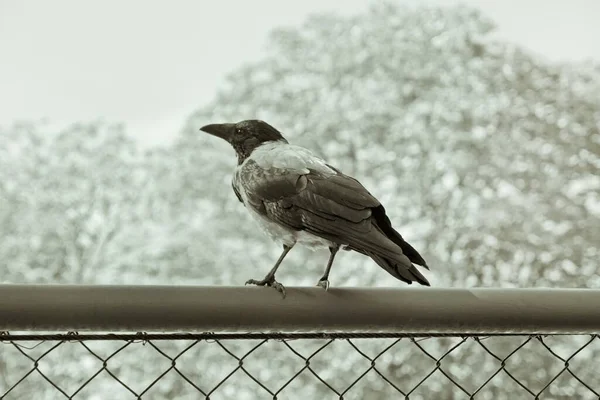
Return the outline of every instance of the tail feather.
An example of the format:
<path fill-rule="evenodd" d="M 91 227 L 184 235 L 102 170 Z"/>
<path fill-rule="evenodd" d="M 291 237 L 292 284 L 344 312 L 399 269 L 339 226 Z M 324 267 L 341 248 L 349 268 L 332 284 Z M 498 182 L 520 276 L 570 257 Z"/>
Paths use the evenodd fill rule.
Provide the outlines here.
<path fill-rule="evenodd" d="M 407 258 L 410 265 L 411 266 L 407 268 L 404 262 L 402 264 L 376 254 L 368 253 L 367 255 L 371 257 L 375 262 L 394 277 L 408 284 L 412 284 L 415 281 L 424 286 L 431 286 L 428 281 L 415 266 L 413 266 Z"/>
<path fill-rule="evenodd" d="M 389 239 L 399 246 L 400 246 L 403 252 L 411 262 L 421 266 L 429 270 L 429 268 L 426 262 L 416 249 L 415 249 L 407 242 L 403 238 L 392 226 L 390 221 L 386 214 L 383 206 L 381 205 L 372 209 L 372 216 L 374 217 L 378 227 Z"/>
<path fill-rule="evenodd" d="M 405 241 L 400 234 L 393 230 L 397 235 L 397 240 L 394 236 L 389 238 L 396 243 L 401 247 L 403 251 L 412 262 L 423 267 L 428 270 L 430 269 L 426 262 L 418 252 L 409 243 Z"/>

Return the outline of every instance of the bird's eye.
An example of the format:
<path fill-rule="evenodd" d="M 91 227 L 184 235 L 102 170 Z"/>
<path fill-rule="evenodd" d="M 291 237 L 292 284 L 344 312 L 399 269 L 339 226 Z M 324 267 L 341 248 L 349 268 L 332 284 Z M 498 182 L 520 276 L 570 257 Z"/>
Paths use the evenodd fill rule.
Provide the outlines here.
<path fill-rule="evenodd" d="M 238 128 L 237 127 L 236 132 L 237 134 L 241 134 L 242 133 L 242 129 Z"/>

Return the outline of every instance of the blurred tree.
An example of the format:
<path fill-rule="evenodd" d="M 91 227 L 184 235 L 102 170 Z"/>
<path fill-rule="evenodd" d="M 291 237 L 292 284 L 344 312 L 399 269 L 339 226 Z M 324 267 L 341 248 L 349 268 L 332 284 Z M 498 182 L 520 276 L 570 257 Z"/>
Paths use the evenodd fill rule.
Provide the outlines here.
<path fill-rule="evenodd" d="M 121 266 L 136 264 L 146 247 L 137 231 L 142 230 L 147 217 L 151 194 L 146 189 L 147 174 L 134 142 L 127 138 L 120 127 L 93 123 L 75 125 L 60 134 L 49 133 L 34 125 L 20 125 L 0 133 L 3 145 L 0 160 L 0 194 L 4 202 L 0 215 L 5 222 L 0 227 L 5 240 L 0 243 L 0 252 L 8 268 L 2 272 L 2 279 L 14 282 L 55 282 L 86 283 L 107 281 L 120 282 Z"/>
<path fill-rule="evenodd" d="M 342 170 L 355 176 L 382 201 L 396 227 L 422 252 L 434 270 L 430 276 L 434 286 L 560 286 L 597 287 L 598 238 L 600 234 L 600 71 L 595 65 L 552 65 L 517 47 L 493 40 L 494 25 L 475 11 L 466 7 L 408 9 L 380 2 L 363 14 L 352 17 L 317 15 L 298 28 L 276 30 L 270 37 L 267 55 L 256 63 L 235 69 L 213 103 L 198 110 L 188 121 L 174 146 L 141 154 L 119 127 L 100 124 L 77 125 L 55 136 L 35 125 L 22 125 L 0 132 L 0 255 L 6 266 L 0 279 L 15 282 L 138 282 L 240 284 L 250 277 L 261 277 L 273 264 L 280 249 L 260 234 L 230 189 L 235 156 L 227 144 L 197 131 L 204 123 L 261 118 L 281 129 L 290 141 L 313 149 Z M 378 366 L 403 389 L 436 366 L 416 347 L 405 343 L 379 360 Z M 528 344 L 506 367 L 528 385 L 541 389 L 552 377 L 553 356 L 538 345 Z M 362 255 L 344 254 L 332 272 L 333 285 L 399 284 Z M 312 360 L 312 368 L 327 370 L 327 381 L 337 388 L 350 383 L 365 359 L 350 348 L 335 348 Z M 315 284 L 327 259 L 327 251 L 314 254 L 294 248 L 278 276 L 286 284 Z M 499 363 L 476 342 L 443 358 L 443 368 L 457 378 L 465 375 L 464 365 L 491 376 Z M 258 352 L 257 368 L 268 379 L 268 370 L 276 363 L 278 372 L 293 375 L 297 359 L 284 347 L 276 354 Z M 423 383 L 414 398 L 461 398 L 459 389 L 439 374 Z M 358 398 L 388 398 L 394 395 L 375 373 L 347 393 Z M 145 354 L 142 362 L 130 354 L 126 382 L 160 374 L 160 362 Z M 205 369 L 207 365 L 227 365 L 223 351 L 217 345 L 188 362 L 192 371 Z M 498 374 L 481 393 L 482 398 L 513 399 L 508 377 Z M 303 397 L 324 398 L 326 390 L 305 373 L 294 383 Z M 576 381 L 567 379 L 547 389 L 554 399 L 573 398 Z M 162 380 L 153 398 L 178 398 L 183 388 Z M 422 343 L 430 353 L 442 355 L 456 343 L 452 338 Z M 4 372 L 17 369 L 14 357 L 0 357 L 0 383 L 8 381 Z M 518 345 L 518 339 L 498 340 L 493 352 L 506 355 Z M 90 369 L 73 369 L 66 362 L 62 374 L 86 376 Z M 563 353 L 574 349 L 577 341 L 556 341 Z M 237 393 L 253 393 L 253 382 L 241 383 Z M 592 362 L 597 352 L 580 352 L 578 359 Z M 376 354 L 377 343 L 365 343 L 362 350 Z M 223 376 L 221 369 L 212 369 L 202 378 Z M 293 346 L 302 352 L 306 346 L 299 343 Z M 164 345 L 171 350 L 182 344 Z"/>
<path fill-rule="evenodd" d="M 469 7 L 411 9 L 381 2 L 362 15 L 349 18 L 327 15 L 313 16 L 299 29 L 279 29 L 272 34 L 265 59 L 234 71 L 213 104 L 198 110 L 188 122 L 178 146 L 178 153 L 188 153 L 198 160 L 209 160 L 199 172 L 198 163 L 190 163 L 187 171 L 203 178 L 203 189 L 227 208 L 238 201 L 225 188 L 235 161 L 226 145 L 197 132 L 205 122 L 259 117 L 282 129 L 292 142 L 315 149 L 337 166 L 360 179 L 382 200 L 399 230 L 426 252 L 439 283 L 462 286 L 583 286 L 600 284 L 594 276 L 599 229 L 598 194 L 600 81 L 598 69 L 547 64 L 515 46 L 491 41 L 494 25 Z M 242 209 L 233 206 L 231 220 L 236 225 Z M 366 277 L 375 272 L 374 267 L 359 273 Z M 297 276 L 306 274 L 305 270 L 297 268 Z"/>
<path fill-rule="evenodd" d="M 463 7 L 410 9 L 380 2 L 364 14 L 349 18 L 332 15 L 313 16 L 301 28 L 281 29 L 272 33 L 264 59 L 233 72 L 213 103 L 198 110 L 188 121 L 176 151 L 199 161 L 181 169 L 202 179 L 202 189 L 226 212 L 215 215 L 226 238 L 232 242 L 244 241 L 247 251 L 266 246 L 256 242 L 253 226 L 228 188 L 235 157 L 225 143 L 203 136 L 197 129 L 205 123 L 260 118 L 280 128 L 292 142 L 312 148 L 344 171 L 357 177 L 384 203 L 396 227 L 423 252 L 432 266 L 434 285 L 469 286 L 523 286 L 597 287 L 600 283 L 597 273 L 598 238 L 600 234 L 599 192 L 600 140 L 600 75 L 596 66 L 552 65 L 515 46 L 493 40 L 494 24 L 472 9 Z M 333 272 L 333 282 L 349 284 L 394 283 L 364 258 L 345 255 Z M 308 283 L 325 256 L 310 257 L 295 250 L 281 272 L 283 282 Z M 522 364 L 513 367 L 533 383 L 552 379 L 546 367 L 552 364 L 552 355 L 523 351 Z M 390 363 L 390 370 L 402 383 L 423 366 L 417 350 L 402 357 L 403 364 Z M 428 398 L 455 398 L 461 392 L 448 381 L 432 380 Z M 507 380 L 499 378 L 488 385 L 493 398 L 510 398 L 511 392 L 501 390 Z M 475 365 L 478 353 L 447 357 L 454 366 Z M 553 386 L 552 395 L 559 399 L 573 395 Z M 494 360 L 488 357 L 482 370 L 494 371 Z M 448 350 L 450 344 L 436 340 L 437 350 Z M 234 255 L 219 245 L 219 250 L 227 260 Z M 534 377 L 525 372 L 538 368 L 544 374 Z M 272 260 L 266 258 L 261 269 L 265 270 Z M 349 362 L 346 371 L 353 371 L 354 362 Z M 504 351 L 515 342 L 506 341 Z"/>

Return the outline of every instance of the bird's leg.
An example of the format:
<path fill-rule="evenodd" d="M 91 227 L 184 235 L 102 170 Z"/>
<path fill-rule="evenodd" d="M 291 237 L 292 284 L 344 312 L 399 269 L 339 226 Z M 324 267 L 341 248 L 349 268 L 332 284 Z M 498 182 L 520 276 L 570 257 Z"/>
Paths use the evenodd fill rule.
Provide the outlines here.
<path fill-rule="evenodd" d="M 274 266 L 265 277 L 261 280 L 250 279 L 244 284 L 252 284 L 260 286 L 269 286 L 274 288 L 282 294 L 284 298 L 286 294 L 284 286 L 280 283 L 275 280 L 275 274 L 281 263 L 287 254 L 292 248 L 294 246 L 288 246 L 284 244 L 283 247 L 283 251 Z"/>
<path fill-rule="evenodd" d="M 317 286 L 319 286 L 325 289 L 326 291 L 329 287 L 329 283 L 328 279 L 335 256 L 338 251 L 340 246 L 336 244 L 336 245 L 329 247 L 330 252 L 330 256 L 324 273 L 317 284 Z"/>

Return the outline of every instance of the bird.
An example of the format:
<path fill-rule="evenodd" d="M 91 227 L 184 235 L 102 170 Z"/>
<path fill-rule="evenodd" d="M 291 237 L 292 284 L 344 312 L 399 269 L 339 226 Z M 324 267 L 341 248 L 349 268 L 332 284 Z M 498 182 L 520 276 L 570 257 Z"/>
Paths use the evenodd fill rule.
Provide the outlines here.
<path fill-rule="evenodd" d="M 306 148 L 288 143 L 280 131 L 262 120 L 253 119 L 232 123 L 205 124 L 200 130 L 224 140 L 232 146 L 237 156 L 237 164 L 233 174 L 232 187 L 235 194 L 264 232 L 283 247 L 283 251 L 273 267 L 263 279 L 249 279 L 246 284 L 273 287 L 285 297 L 285 287 L 275 279 L 275 274 L 289 251 L 297 244 L 305 245 L 312 249 L 327 247 L 330 253 L 324 272 L 316 285 L 328 290 L 330 285 L 329 277 L 335 256 L 340 249 L 357 252 L 367 256 L 391 275 L 408 284 L 415 282 L 427 286 L 431 285 L 414 264 L 429 270 L 429 267 L 421 255 L 394 229 L 383 205 L 356 179 L 345 174 Z"/>

